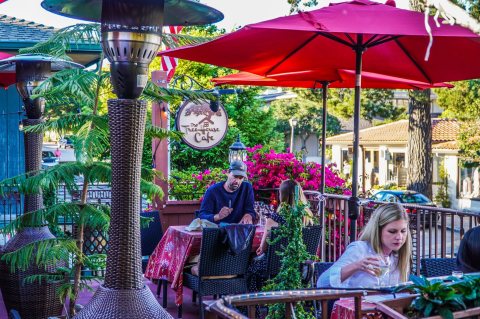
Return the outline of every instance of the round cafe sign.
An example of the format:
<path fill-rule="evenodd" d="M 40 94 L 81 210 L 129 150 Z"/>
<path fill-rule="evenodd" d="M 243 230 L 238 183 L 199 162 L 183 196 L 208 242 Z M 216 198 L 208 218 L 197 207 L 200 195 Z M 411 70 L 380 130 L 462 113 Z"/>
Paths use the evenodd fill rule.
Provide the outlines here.
<path fill-rule="evenodd" d="M 206 150 L 212 148 L 220 143 L 225 136 L 228 126 L 228 118 L 224 108 L 220 103 L 218 111 L 215 112 L 211 110 L 208 102 L 195 103 L 190 101 L 186 101 L 181 106 L 177 112 L 176 117 L 176 129 L 184 133 L 182 139 L 186 144 L 195 149 L 202 150 Z"/>

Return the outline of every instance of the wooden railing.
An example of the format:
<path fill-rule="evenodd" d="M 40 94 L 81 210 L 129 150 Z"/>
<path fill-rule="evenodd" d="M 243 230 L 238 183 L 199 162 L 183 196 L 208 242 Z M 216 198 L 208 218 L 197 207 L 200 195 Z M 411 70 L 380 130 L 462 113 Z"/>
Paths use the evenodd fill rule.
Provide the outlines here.
<path fill-rule="evenodd" d="M 221 318 L 240 319 L 255 318 L 255 305 L 266 305 L 282 303 L 286 306 L 285 319 L 295 318 L 293 309 L 298 302 L 317 301 L 321 306 L 321 319 L 327 319 L 327 305 L 328 301 L 346 297 L 354 298 L 355 302 L 355 319 L 361 319 L 361 297 L 366 293 L 363 291 L 351 291 L 328 289 L 307 289 L 305 290 L 279 291 L 273 292 L 262 292 L 240 295 L 228 296 L 218 300 L 209 305 L 207 310 L 214 313 Z M 248 307 L 248 317 L 238 311 L 238 307 Z"/>
<path fill-rule="evenodd" d="M 460 211 L 435 207 L 404 204 L 411 217 L 410 226 L 413 242 L 413 270 L 419 274 L 420 258 L 437 258 L 454 257 L 458 249 L 459 243 L 465 232 L 480 224 L 480 213 Z M 315 191 L 305 191 L 312 210 L 317 216 L 320 224 L 324 225 L 319 255 L 322 261 L 336 261 L 348 245 L 350 229 L 347 204 L 348 196 L 328 194 L 323 195 Z M 0 222 L 3 226 L 18 217 L 22 212 L 22 197 L 12 189 L 12 192 L 0 199 Z M 110 188 L 105 185 L 92 185 L 89 189 L 88 199 L 92 202 L 110 204 Z M 359 233 L 367 221 L 376 206 L 382 203 L 363 200 L 360 211 L 360 215 L 356 222 Z M 73 201 L 78 200 L 80 194 L 69 194 L 65 188 L 61 187 L 57 194 L 57 200 L 62 201 Z M 260 199 L 269 200 L 271 192 L 276 190 L 271 189 L 260 192 Z M 63 221 L 64 230 L 72 232 L 72 226 L 71 221 Z M 0 238 L 0 245 L 4 244 L 8 238 L 4 234 Z M 325 210 L 322 215 L 320 208 L 324 201 Z"/>
<path fill-rule="evenodd" d="M 480 224 L 480 213 L 466 212 L 436 207 L 403 204 L 410 216 L 410 227 L 413 245 L 413 272 L 420 273 L 420 258 L 442 258 L 455 256 L 461 239 L 466 231 Z M 326 194 L 325 216 L 319 220 L 325 227 L 325 241 L 322 241 L 323 261 L 336 261 L 349 243 L 349 231 L 348 214 L 347 196 Z M 356 222 L 359 233 L 367 222 L 375 208 L 383 202 L 363 201 L 361 206 L 360 215 Z"/>

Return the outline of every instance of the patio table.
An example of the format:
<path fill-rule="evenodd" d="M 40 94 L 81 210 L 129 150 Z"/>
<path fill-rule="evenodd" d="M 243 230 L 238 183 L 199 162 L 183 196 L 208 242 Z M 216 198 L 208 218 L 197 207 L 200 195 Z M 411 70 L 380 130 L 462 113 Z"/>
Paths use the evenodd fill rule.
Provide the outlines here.
<path fill-rule="evenodd" d="M 185 225 L 181 226 L 170 226 L 167 230 L 150 257 L 148 263 L 145 273 L 145 277 L 151 280 L 156 279 L 161 279 L 166 280 L 171 283 L 171 288 L 176 291 L 175 305 L 180 306 L 183 302 L 183 270 L 190 256 L 194 256 L 199 254 L 202 235 L 202 231 L 189 231 L 185 230 Z M 259 247 L 264 230 L 262 226 L 257 226 L 252 246 L 252 251 L 254 251 Z"/>

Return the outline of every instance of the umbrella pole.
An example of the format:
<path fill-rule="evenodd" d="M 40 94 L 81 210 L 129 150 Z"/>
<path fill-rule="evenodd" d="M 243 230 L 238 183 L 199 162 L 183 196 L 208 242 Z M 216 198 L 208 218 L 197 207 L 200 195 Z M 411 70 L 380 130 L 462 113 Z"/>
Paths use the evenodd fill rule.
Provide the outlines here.
<path fill-rule="evenodd" d="M 321 242 L 324 243 L 325 233 L 325 228 L 324 224 L 325 220 L 325 205 L 326 203 L 324 195 L 325 193 L 325 170 L 326 141 L 327 119 L 327 93 L 329 82 L 325 81 L 322 84 L 322 103 L 323 107 L 322 112 L 322 131 L 321 162 L 321 177 L 320 192 L 322 195 L 321 199 L 319 203 L 320 212 L 320 219 L 323 224 L 322 231 Z M 321 255 L 321 260 L 325 262 L 325 252 L 322 248 Z"/>
<path fill-rule="evenodd" d="M 365 49 L 362 43 L 363 39 L 363 35 L 357 35 L 357 43 L 354 48 L 356 55 L 356 63 L 354 107 L 354 111 L 353 150 L 352 177 L 352 195 L 349 200 L 348 206 L 349 210 L 350 228 L 350 242 L 356 241 L 357 236 L 357 226 L 356 221 L 359 215 L 358 190 L 358 178 L 359 174 L 358 169 L 359 143 L 359 130 L 360 108 L 361 82 L 362 60 L 362 55 Z"/>

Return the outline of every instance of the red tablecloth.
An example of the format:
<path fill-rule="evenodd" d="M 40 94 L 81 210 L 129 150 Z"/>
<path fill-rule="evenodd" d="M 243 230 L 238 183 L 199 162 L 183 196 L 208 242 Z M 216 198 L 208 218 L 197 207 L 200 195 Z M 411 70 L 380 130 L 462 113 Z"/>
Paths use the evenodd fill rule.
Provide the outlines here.
<path fill-rule="evenodd" d="M 345 298 L 339 300 L 335 302 L 330 319 L 355 319 L 355 306 L 353 298 Z M 376 303 L 369 302 L 362 300 L 362 318 L 373 319 L 383 319 L 383 315 L 375 310 Z"/>
<path fill-rule="evenodd" d="M 183 301 L 183 269 L 189 257 L 200 254 L 200 248 L 202 233 L 201 231 L 190 232 L 185 230 L 185 226 L 170 226 L 167 230 L 149 259 L 145 274 L 145 277 L 152 279 L 165 279 L 170 282 L 172 289 L 176 291 L 176 297 L 175 301 L 176 305 L 181 305 Z M 263 232 L 263 227 L 256 227 L 256 232 L 253 242 L 252 249 L 255 250 L 259 247 Z"/>

